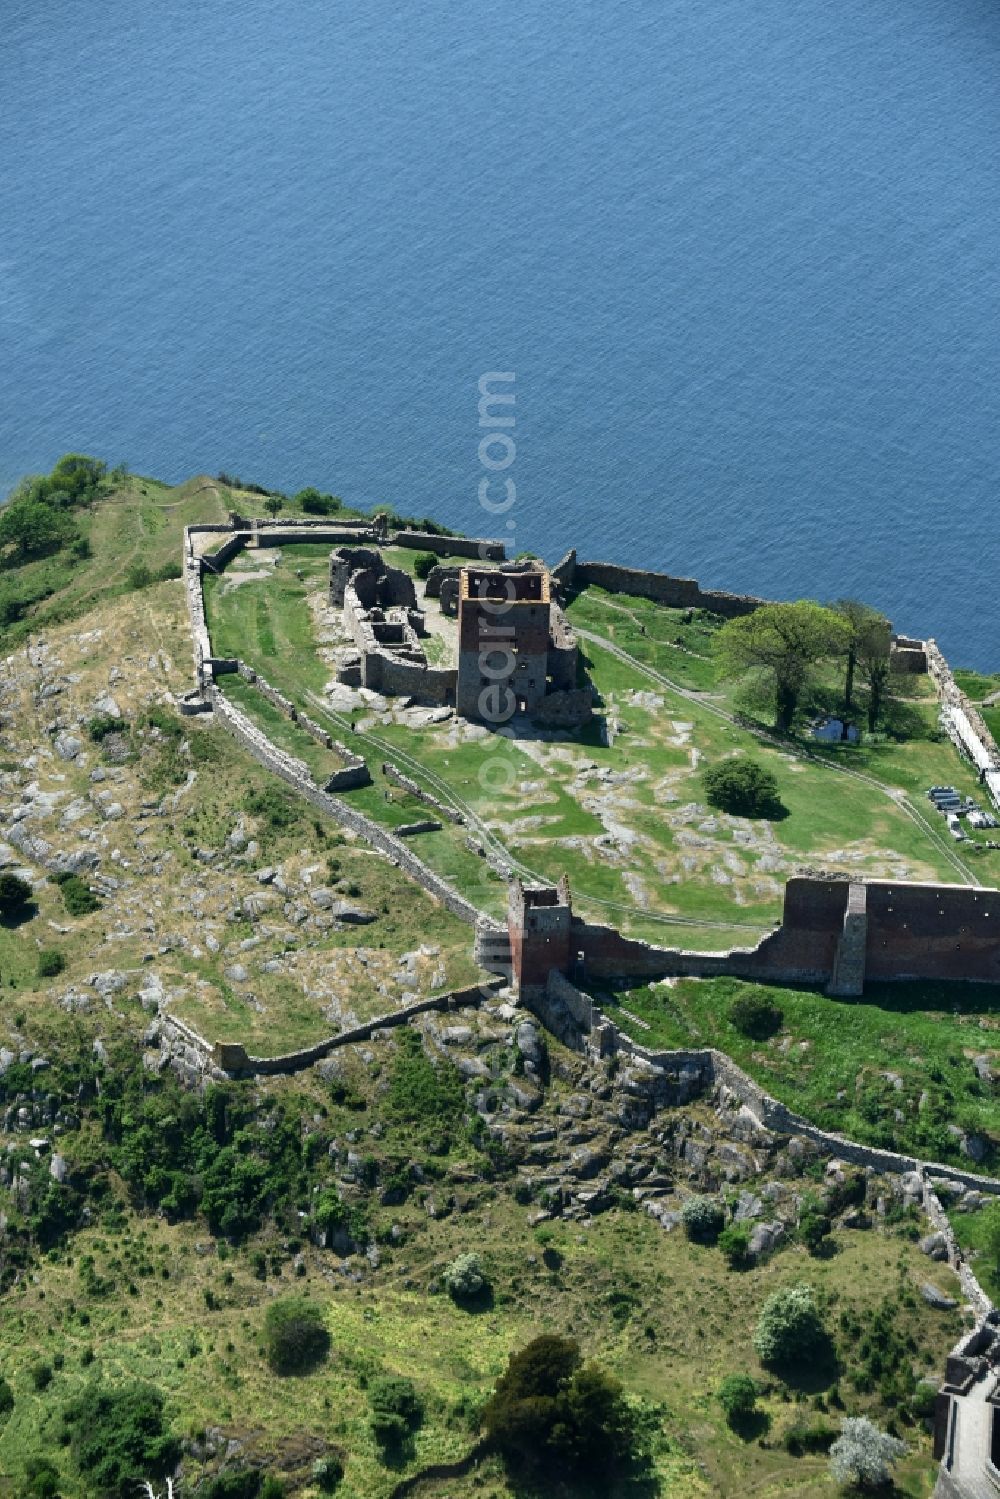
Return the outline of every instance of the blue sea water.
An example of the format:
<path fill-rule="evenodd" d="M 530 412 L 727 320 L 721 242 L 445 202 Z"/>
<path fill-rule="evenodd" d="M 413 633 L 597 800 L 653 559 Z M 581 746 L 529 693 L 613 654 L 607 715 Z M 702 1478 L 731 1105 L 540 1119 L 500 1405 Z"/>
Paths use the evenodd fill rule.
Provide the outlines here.
<path fill-rule="evenodd" d="M 155 0 L 4 0 L 0 27 L 0 491 L 74 447 L 172 481 L 222 468 L 290 490 L 312 482 L 361 504 L 386 501 L 473 532 L 498 528 L 479 508 L 477 378 L 489 369 L 516 372 L 514 544 L 556 558 L 564 549 L 698 576 L 704 583 L 778 596 L 858 594 L 885 608 L 900 629 L 936 635 L 953 659 L 1000 669 L 1000 629 L 995 604 L 1000 433 L 1000 17 L 995 0 L 410 0 Z"/>

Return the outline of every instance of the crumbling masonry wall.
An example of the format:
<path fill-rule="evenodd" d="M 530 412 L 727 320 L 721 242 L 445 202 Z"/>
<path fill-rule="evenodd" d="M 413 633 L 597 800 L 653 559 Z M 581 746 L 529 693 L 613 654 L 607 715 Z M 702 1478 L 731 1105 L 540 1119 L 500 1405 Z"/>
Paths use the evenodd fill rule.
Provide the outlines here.
<path fill-rule="evenodd" d="M 865 980 L 934 980 L 1000 983 L 1000 891 L 966 886 L 870 881 L 860 885 L 839 877 L 798 876 L 787 881 L 782 924 L 754 947 L 707 953 L 657 946 L 624 936 L 614 928 L 584 921 L 571 912 L 568 891 L 511 889 L 508 921 L 514 972 L 526 988 L 538 988 L 545 964 L 567 975 L 575 970 L 595 980 L 730 976 L 763 982 L 823 984 L 840 994 L 861 994 Z M 549 940 L 559 928 L 558 946 Z"/>
<path fill-rule="evenodd" d="M 749 614 L 768 601 L 753 595 L 738 595 L 723 591 L 703 590 L 696 580 L 602 562 L 579 562 L 572 548 L 552 571 L 552 577 L 563 593 L 595 585 L 615 594 L 622 593 L 650 599 L 668 607 L 705 609 L 727 618 Z"/>

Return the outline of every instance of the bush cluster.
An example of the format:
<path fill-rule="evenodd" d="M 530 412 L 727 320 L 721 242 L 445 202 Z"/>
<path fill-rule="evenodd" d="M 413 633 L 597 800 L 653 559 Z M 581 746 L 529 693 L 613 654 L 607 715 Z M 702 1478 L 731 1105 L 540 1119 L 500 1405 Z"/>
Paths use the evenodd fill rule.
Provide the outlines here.
<path fill-rule="evenodd" d="M 578 1477 L 585 1474 L 589 1482 L 611 1477 L 626 1464 L 632 1454 L 636 1435 L 635 1423 L 619 1383 L 594 1364 L 582 1364 L 579 1345 L 572 1339 L 543 1334 L 509 1359 L 508 1367 L 483 1410 L 483 1421 L 489 1443 L 514 1468 Z"/>
<path fill-rule="evenodd" d="M 736 755 L 709 767 L 704 772 L 702 778 L 708 804 L 729 814 L 749 818 L 779 817 L 784 810 L 780 801 L 778 783 L 774 775 L 750 756 Z"/>
<path fill-rule="evenodd" d="M 780 1030 L 784 1019 L 782 1009 L 763 991 L 751 988 L 739 994 L 729 1007 L 728 1018 L 735 1029 L 748 1038 L 758 1040 L 768 1039 Z"/>
<path fill-rule="evenodd" d="M 682 1221 L 688 1238 L 700 1243 L 714 1243 L 722 1231 L 725 1221 L 725 1213 L 722 1205 L 717 1198 L 697 1195 L 686 1198 L 681 1211 Z"/>
<path fill-rule="evenodd" d="M 325 1359 L 329 1351 L 330 1338 L 320 1307 L 301 1297 L 289 1297 L 272 1303 L 267 1309 L 264 1326 L 264 1342 L 265 1356 L 272 1372 L 281 1375 L 295 1375 L 309 1372 Z"/>

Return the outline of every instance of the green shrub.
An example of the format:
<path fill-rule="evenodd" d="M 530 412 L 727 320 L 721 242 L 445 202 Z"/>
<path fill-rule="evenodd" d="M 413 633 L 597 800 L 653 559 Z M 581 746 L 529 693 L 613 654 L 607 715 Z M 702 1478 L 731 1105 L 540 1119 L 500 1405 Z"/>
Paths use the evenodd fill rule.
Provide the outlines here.
<path fill-rule="evenodd" d="M 342 507 L 342 502 L 339 497 L 326 493 L 322 493 L 313 487 L 308 487 L 295 494 L 293 498 L 293 504 L 299 507 L 307 514 L 325 516 L 338 512 Z"/>
<path fill-rule="evenodd" d="M 764 1304 L 754 1334 L 754 1346 L 762 1362 L 771 1365 L 798 1364 L 824 1357 L 829 1352 L 829 1340 L 811 1289 L 808 1285 L 801 1284 L 774 1292 Z"/>
<path fill-rule="evenodd" d="M 752 1377 L 746 1373 L 733 1373 L 724 1378 L 717 1392 L 717 1397 L 731 1426 L 736 1425 L 753 1415 L 756 1407 L 757 1390 Z"/>
<path fill-rule="evenodd" d="M 780 801 L 778 783 L 774 775 L 750 756 L 736 755 L 709 767 L 703 773 L 702 779 L 709 805 L 732 815 L 753 818 L 773 817 L 781 815 L 784 810 Z"/>
<path fill-rule="evenodd" d="M 460 1119 L 464 1107 L 464 1087 L 461 1076 L 449 1061 L 433 1062 L 424 1053 L 419 1032 L 412 1029 L 404 1029 L 398 1032 L 397 1048 L 392 1062 L 387 1099 L 387 1110 L 391 1117 L 411 1125 L 423 1125 L 444 1133 Z"/>
<path fill-rule="evenodd" d="M 450 1296 L 457 1302 L 470 1301 L 480 1296 L 488 1288 L 488 1281 L 479 1256 L 472 1251 L 460 1255 L 448 1265 L 444 1273 L 444 1284 Z"/>
<path fill-rule="evenodd" d="M 37 975 L 41 978 L 55 977 L 64 971 L 66 965 L 64 955 L 57 949 L 43 949 L 38 953 L 37 962 Z"/>
<path fill-rule="evenodd" d="M 684 1203 L 682 1209 L 682 1221 L 688 1238 L 700 1243 L 714 1243 L 724 1226 L 725 1218 L 723 1207 L 717 1198 L 706 1196 L 690 1196 Z"/>
<path fill-rule="evenodd" d="M 313 1461 L 311 1473 L 313 1483 L 324 1493 L 331 1493 L 335 1491 L 342 1480 L 344 1473 L 344 1467 L 342 1459 L 335 1453 L 329 1453 Z"/>
<path fill-rule="evenodd" d="M 764 1040 L 774 1035 L 782 1026 L 784 1017 L 781 1009 L 763 991 L 748 989 L 738 995 L 729 1007 L 728 1017 L 733 1027 L 746 1037 L 757 1040 Z"/>
<path fill-rule="evenodd" d="M 101 902 L 88 884 L 76 873 L 53 876 L 54 881 L 60 886 L 65 908 L 70 915 L 76 917 L 83 916 L 100 909 Z"/>
<path fill-rule="evenodd" d="M 420 1424 L 423 1418 L 423 1404 L 410 1379 L 393 1376 L 379 1376 L 369 1384 L 370 1427 L 377 1444 L 386 1452 L 396 1450 L 405 1445 L 412 1433 Z"/>
<path fill-rule="evenodd" d="M 415 576 L 420 580 L 426 580 L 433 568 L 438 565 L 438 558 L 434 553 L 423 551 L 415 555 L 413 564 Z"/>
<path fill-rule="evenodd" d="M 270 1303 L 265 1316 L 264 1331 L 265 1356 L 272 1371 L 282 1376 L 309 1372 L 326 1358 L 330 1345 L 330 1338 L 321 1310 L 317 1305 L 299 1297 L 292 1297 Z"/>
<path fill-rule="evenodd" d="M 165 1425 L 162 1395 L 151 1386 L 135 1381 L 126 1386 L 110 1387 L 96 1383 L 89 1384 L 82 1395 L 66 1408 L 65 1417 L 71 1433 L 71 1452 L 83 1481 L 84 1492 L 101 1494 L 103 1499 L 133 1499 L 140 1481 L 161 1477 L 173 1468 L 180 1454 L 180 1445 Z"/>
<path fill-rule="evenodd" d="M 26 1499 L 58 1499 L 60 1491 L 60 1475 L 54 1464 L 46 1457 L 31 1456 L 27 1459 L 25 1466 L 26 1486 L 24 1492 Z"/>
<path fill-rule="evenodd" d="M 0 915 L 13 915 L 24 910 L 33 897 L 33 887 L 28 881 L 9 871 L 0 872 Z"/>
<path fill-rule="evenodd" d="M 730 1224 L 722 1230 L 718 1237 L 718 1246 L 731 1266 L 738 1267 L 746 1265 L 750 1259 L 749 1249 L 750 1239 L 750 1230 L 744 1224 Z"/>
<path fill-rule="evenodd" d="M 95 716 L 88 721 L 87 732 L 92 741 L 100 744 L 109 734 L 126 732 L 127 726 L 126 721 L 122 718 L 102 713 Z"/>
<path fill-rule="evenodd" d="M 244 809 L 253 815 L 262 818 L 269 828 L 276 831 L 293 827 L 300 819 L 301 813 L 298 805 L 291 795 L 276 786 L 269 785 L 258 790 L 251 790 L 245 796 L 243 802 Z"/>
<path fill-rule="evenodd" d="M 128 588 L 133 591 L 143 589 L 151 585 L 154 580 L 153 572 L 145 562 L 138 560 L 131 563 L 125 571 L 125 581 Z"/>
<path fill-rule="evenodd" d="M 15 1403 L 13 1391 L 8 1381 L 4 1378 L 0 1377 L 0 1423 L 9 1415 L 13 1408 Z"/>
<path fill-rule="evenodd" d="M 811 1254 L 815 1255 L 821 1251 L 828 1241 L 832 1226 L 830 1218 L 818 1211 L 810 1209 L 803 1212 L 799 1221 L 798 1229 L 801 1240 Z"/>
<path fill-rule="evenodd" d="M 46 1389 L 54 1377 L 54 1372 L 51 1364 L 42 1359 L 33 1362 L 30 1368 L 30 1376 L 34 1389 L 40 1392 Z"/>

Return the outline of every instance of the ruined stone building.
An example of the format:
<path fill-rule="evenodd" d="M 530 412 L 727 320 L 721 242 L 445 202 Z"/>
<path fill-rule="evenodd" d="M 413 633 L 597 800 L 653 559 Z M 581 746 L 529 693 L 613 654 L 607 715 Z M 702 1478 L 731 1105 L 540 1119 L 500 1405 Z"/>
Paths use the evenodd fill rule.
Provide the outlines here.
<path fill-rule="evenodd" d="M 578 650 L 574 634 L 552 594 L 549 573 L 539 566 L 523 568 L 462 568 L 457 595 L 459 638 L 456 709 L 465 718 L 503 721 L 520 712 L 542 723 L 571 725 L 585 722 L 591 715 L 591 692 L 577 687 Z"/>
<path fill-rule="evenodd" d="M 411 698 L 416 704 L 453 706 L 460 715 L 471 720 L 502 723 L 519 713 L 546 727 L 576 728 L 592 717 L 592 694 L 589 686 L 577 687 L 578 649 L 574 633 L 551 592 L 549 573 L 537 564 L 438 568 L 425 600 L 436 599 L 443 616 L 458 617 L 457 663 L 432 666 L 423 643 L 431 632 L 409 573 L 389 565 L 377 549 L 344 545 L 330 554 L 329 605 L 340 608 L 357 653 L 342 662 L 337 678 L 344 683 Z"/>

